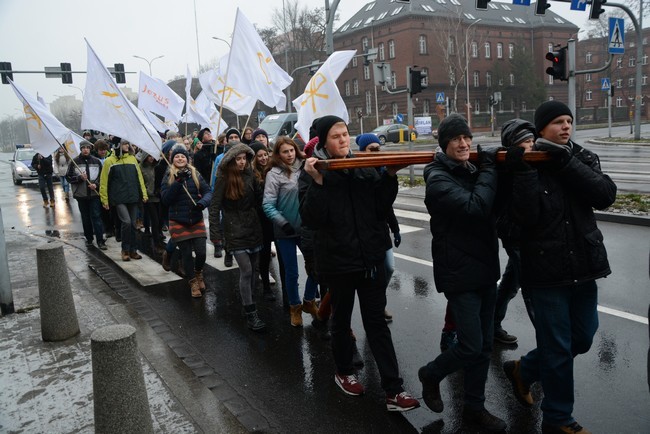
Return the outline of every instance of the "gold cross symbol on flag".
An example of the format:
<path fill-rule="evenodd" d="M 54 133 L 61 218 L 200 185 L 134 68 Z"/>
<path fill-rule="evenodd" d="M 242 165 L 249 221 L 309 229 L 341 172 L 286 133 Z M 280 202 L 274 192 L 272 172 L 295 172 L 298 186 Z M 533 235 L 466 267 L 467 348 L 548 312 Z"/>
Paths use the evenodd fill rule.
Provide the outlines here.
<path fill-rule="evenodd" d="M 36 124 L 36 127 L 40 130 L 42 127 L 42 122 L 40 118 L 33 110 L 30 105 L 24 105 L 24 112 L 26 116 L 26 120 L 29 124 L 29 121 L 34 120 Z"/>
<path fill-rule="evenodd" d="M 239 98 L 240 100 L 242 97 L 242 95 L 236 91 L 233 87 L 227 86 L 217 92 L 218 94 L 222 94 L 223 103 L 224 102 L 228 102 L 233 94 Z M 218 80 L 222 85 L 225 84 L 221 77 L 220 76 Z M 228 91 L 227 96 L 226 95 L 226 91 L 227 93 Z M 225 95 L 225 100 L 224 98 Z"/>
<path fill-rule="evenodd" d="M 313 112 L 316 113 L 316 107 L 315 98 L 318 97 L 325 99 L 329 99 L 329 95 L 325 94 L 318 93 L 322 86 L 323 86 L 327 83 L 327 79 L 322 73 L 318 73 L 309 81 L 309 89 L 305 92 L 306 98 L 301 104 L 303 107 L 310 99 Z M 317 84 L 318 79 L 321 81 Z"/>
<path fill-rule="evenodd" d="M 259 60 L 260 68 L 265 77 L 267 85 L 268 84 L 272 84 L 272 81 L 269 80 L 269 77 L 266 70 L 266 64 L 270 63 L 272 59 L 268 56 L 265 60 L 263 55 L 261 52 L 257 52 L 258 60 Z"/>

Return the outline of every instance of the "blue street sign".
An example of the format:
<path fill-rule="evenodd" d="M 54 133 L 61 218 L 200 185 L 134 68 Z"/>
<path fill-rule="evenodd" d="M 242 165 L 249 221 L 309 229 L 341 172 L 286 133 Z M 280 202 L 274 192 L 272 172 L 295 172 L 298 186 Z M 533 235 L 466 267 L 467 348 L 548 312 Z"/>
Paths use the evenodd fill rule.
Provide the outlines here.
<path fill-rule="evenodd" d="M 513 5 L 528 6 L 530 6 L 531 2 L 531 0 L 513 0 Z"/>
<path fill-rule="evenodd" d="M 571 5 L 570 9 L 573 10 L 580 11 L 584 11 L 586 10 L 587 2 L 586 0 L 571 0 Z"/>
<path fill-rule="evenodd" d="M 624 39 L 624 18 L 617 18 L 609 17 L 609 34 L 608 53 L 613 54 L 624 54 L 625 50 Z"/>
<path fill-rule="evenodd" d="M 396 116 L 396 122 L 398 123 L 402 123 L 404 118 L 403 119 L 403 115 L 398 113 Z"/>
<path fill-rule="evenodd" d="M 437 92 L 436 95 L 436 103 L 444 103 L 445 101 L 445 97 L 444 92 Z"/>
<path fill-rule="evenodd" d="M 601 90 L 606 91 L 610 90 L 611 86 L 611 83 L 609 78 L 601 78 Z"/>

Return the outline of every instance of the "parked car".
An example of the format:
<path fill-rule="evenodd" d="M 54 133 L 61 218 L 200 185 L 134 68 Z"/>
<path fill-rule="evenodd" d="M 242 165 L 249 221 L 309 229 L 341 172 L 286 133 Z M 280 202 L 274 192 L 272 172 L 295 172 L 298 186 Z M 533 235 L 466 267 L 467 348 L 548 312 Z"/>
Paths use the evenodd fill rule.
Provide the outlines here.
<path fill-rule="evenodd" d="M 14 185 L 21 185 L 23 181 L 38 180 L 38 175 L 35 169 L 31 165 L 32 159 L 36 153 L 29 145 L 17 145 L 12 159 L 10 160 L 11 164 L 12 177 Z"/>
<path fill-rule="evenodd" d="M 406 125 L 402 124 L 389 124 L 380 126 L 374 129 L 371 133 L 376 135 L 382 145 L 387 142 L 400 143 L 400 131 L 402 131 L 404 141 L 409 141 L 410 135 L 414 134 L 417 139 L 417 132 L 414 128 L 410 128 Z"/>

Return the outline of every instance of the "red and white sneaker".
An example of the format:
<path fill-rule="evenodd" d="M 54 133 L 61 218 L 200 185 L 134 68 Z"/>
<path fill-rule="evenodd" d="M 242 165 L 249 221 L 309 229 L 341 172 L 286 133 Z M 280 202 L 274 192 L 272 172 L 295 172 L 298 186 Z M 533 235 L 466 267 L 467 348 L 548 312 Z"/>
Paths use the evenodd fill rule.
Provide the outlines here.
<path fill-rule="evenodd" d="M 349 395 L 354 396 L 358 396 L 364 394 L 364 388 L 362 384 L 358 382 L 356 375 L 343 375 L 335 374 L 334 380 L 337 385 L 343 392 Z"/>
<path fill-rule="evenodd" d="M 420 407 L 420 404 L 418 400 L 414 398 L 407 392 L 404 391 L 394 396 L 386 396 L 386 402 L 387 410 L 390 411 L 401 411 L 399 412 L 408 411 Z"/>

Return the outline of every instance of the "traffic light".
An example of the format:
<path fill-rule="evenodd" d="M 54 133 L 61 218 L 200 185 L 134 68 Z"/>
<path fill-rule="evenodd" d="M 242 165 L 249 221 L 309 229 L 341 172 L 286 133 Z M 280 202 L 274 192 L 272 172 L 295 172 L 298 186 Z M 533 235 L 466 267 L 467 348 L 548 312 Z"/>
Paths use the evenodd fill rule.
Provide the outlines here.
<path fill-rule="evenodd" d="M 427 86 L 422 84 L 422 80 L 426 77 L 421 70 L 410 70 L 410 86 L 411 84 L 410 92 L 411 96 L 418 93 L 422 92 L 423 89 L 426 89 Z"/>
<path fill-rule="evenodd" d="M 13 80 L 13 76 L 12 72 L 2 72 L 1 74 L 0 72 L 1 78 L 1 80 L 3 84 L 9 84 L 9 80 Z M 10 62 L 0 62 L 0 70 L 7 71 L 12 71 L 12 66 Z"/>
<path fill-rule="evenodd" d="M 541 16 L 545 15 L 546 9 L 550 8 L 550 5 L 548 4 L 548 0 L 537 0 L 535 14 L 537 15 L 541 15 Z"/>
<path fill-rule="evenodd" d="M 477 10 L 487 10 L 488 4 L 491 1 L 489 0 L 476 0 L 476 6 L 475 6 Z"/>
<path fill-rule="evenodd" d="M 116 63 L 115 65 L 114 63 L 114 70 L 116 82 L 121 84 L 126 83 L 124 65 L 120 63 Z"/>
<path fill-rule="evenodd" d="M 71 84 L 73 83 L 72 76 L 71 69 L 71 64 L 69 63 L 61 63 L 60 62 L 62 83 L 67 84 Z"/>
<path fill-rule="evenodd" d="M 568 47 L 564 47 L 557 50 L 559 51 L 549 52 L 546 55 L 546 59 L 552 61 L 552 66 L 546 69 L 546 73 L 551 76 L 555 79 L 559 79 L 565 81 L 568 79 L 567 62 L 566 54 Z"/>
<path fill-rule="evenodd" d="M 605 11 L 602 7 L 606 2 L 606 0 L 592 0 L 590 12 L 589 19 L 595 20 L 599 19 L 600 15 L 601 14 L 605 12 Z"/>

